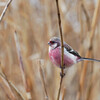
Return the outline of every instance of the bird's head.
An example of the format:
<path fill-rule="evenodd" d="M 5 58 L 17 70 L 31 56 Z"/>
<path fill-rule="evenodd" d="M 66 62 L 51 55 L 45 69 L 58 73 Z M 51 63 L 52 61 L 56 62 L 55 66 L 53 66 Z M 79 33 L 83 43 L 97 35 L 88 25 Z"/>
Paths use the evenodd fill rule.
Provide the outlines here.
<path fill-rule="evenodd" d="M 53 39 L 52 37 L 48 43 L 50 50 L 52 50 L 60 46 L 61 42 L 60 44 L 60 39 L 57 37 L 53 37 Z"/>

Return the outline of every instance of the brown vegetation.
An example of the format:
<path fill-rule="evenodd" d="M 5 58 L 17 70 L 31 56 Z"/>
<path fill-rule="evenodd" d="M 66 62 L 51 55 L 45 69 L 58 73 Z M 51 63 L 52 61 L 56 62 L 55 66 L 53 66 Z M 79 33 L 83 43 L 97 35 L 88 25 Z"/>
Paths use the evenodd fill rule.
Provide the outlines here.
<path fill-rule="evenodd" d="M 48 55 L 48 47 L 47 43 L 51 37 L 56 36 L 60 37 L 59 32 L 58 19 L 56 3 L 56 0 L 12 0 L 5 14 L 2 20 L 0 17 L 0 76 L 0 100 L 56 100 L 59 87 L 60 79 L 60 69 L 53 65 L 50 61 Z M 100 49 L 99 43 L 100 41 L 100 0 L 63 0 L 59 0 L 59 4 L 61 16 L 63 34 L 64 40 L 69 44 L 83 56 L 86 56 L 98 59 L 100 59 L 99 49 Z M 75 65 L 68 69 L 66 75 L 63 80 L 61 91 L 61 95 L 60 96 L 61 100 L 100 100 L 99 92 L 100 93 L 100 63 L 96 62 L 83 62 Z M 0 0 L 0 15 L 1 15 L 6 5 L 9 0 Z"/>

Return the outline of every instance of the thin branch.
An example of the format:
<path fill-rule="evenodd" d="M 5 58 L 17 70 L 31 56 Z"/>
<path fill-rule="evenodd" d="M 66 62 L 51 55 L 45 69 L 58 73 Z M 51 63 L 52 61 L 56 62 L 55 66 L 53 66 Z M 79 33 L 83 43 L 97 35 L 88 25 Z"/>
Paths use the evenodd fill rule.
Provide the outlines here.
<path fill-rule="evenodd" d="M 61 24 L 61 18 L 59 8 L 58 0 L 56 0 L 57 12 L 58 16 L 59 28 L 61 41 L 61 71 L 62 77 L 61 75 L 60 85 L 58 93 L 57 100 L 59 100 L 61 88 L 62 83 L 63 79 L 64 72 L 63 67 L 63 62 L 64 54 L 63 41 L 62 29 Z"/>
<path fill-rule="evenodd" d="M 17 96 L 17 98 L 19 98 L 21 100 L 25 100 L 23 96 L 20 92 L 15 86 L 12 82 L 8 81 L 10 86 L 11 86 L 11 87 L 15 92 Z"/>
<path fill-rule="evenodd" d="M 58 92 L 57 100 L 59 100 L 60 97 L 61 87 L 63 79 L 63 77 L 61 77 L 60 84 L 60 86 Z"/>
<path fill-rule="evenodd" d="M 27 93 L 28 94 L 29 94 L 29 97 L 28 96 L 27 94 L 27 99 L 28 98 L 30 98 L 31 98 L 30 93 L 28 89 L 27 77 L 25 71 L 25 66 L 24 66 L 22 57 L 20 47 L 19 40 L 17 34 L 17 32 L 15 30 L 14 37 L 16 45 L 16 46 L 18 57 L 19 62 L 20 66 L 21 73 L 23 81 L 23 83 Z"/>
<path fill-rule="evenodd" d="M 25 73 L 25 71 L 22 58 L 20 47 L 18 38 L 17 33 L 15 30 L 14 37 L 16 45 L 17 52 L 19 61 L 20 62 L 20 66 L 22 74 L 23 82 L 26 88 L 26 86 Z"/>
<path fill-rule="evenodd" d="M 3 80 L 4 79 L 6 83 L 7 81 L 7 83 L 13 94 L 14 94 L 15 91 L 16 94 L 18 99 L 23 100 L 25 100 L 21 93 L 19 91 L 14 85 L 14 84 L 7 79 L 6 75 L 2 72 L 1 74 L 0 72 L 0 78 L 1 76 Z"/>
<path fill-rule="evenodd" d="M 4 91 L 5 94 L 8 99 L 8 100 L 12 100 L 12 98 L 8 95 L 7 91 L 7 87 L 6 89 L 1 85 L 3 84 L 0 84 L 0 88 Z"/>
<path fill-rule="evenodd" d="M 13 0 L 9 0 L 6 5 L 0 17 L 0 22 L 1 22 L 7 10 L 7 9 L 12 1 Z"/>
<path fill-rule="evenodd" d="M 39 59 L 39 68 L 41 79 L 43 86 L 45 94 L 45 100 L 48 100 L 49 99 L 48 96 L 47 92 L 46 87 L 45 81 L 42 68 L 41 67 L 41 61 Z"/>
<path fill-rule="evenodd" d="M 5 86 L 4 88 L 1 84 L 1 89 L 2 87 L 4 91 L 8 98 L 10 98 L 10 100 L 16 100 L 15 96 L 12 90 L 11 91 L 11 86 L 10 88 L 9 83 L 7 79 L 0 73 L 0 80 L 2 80 Z M 6 91 L 5 89 L 6 87 Z M 7 91 L 8 91 L 8 92 L 7 93 Z"/>

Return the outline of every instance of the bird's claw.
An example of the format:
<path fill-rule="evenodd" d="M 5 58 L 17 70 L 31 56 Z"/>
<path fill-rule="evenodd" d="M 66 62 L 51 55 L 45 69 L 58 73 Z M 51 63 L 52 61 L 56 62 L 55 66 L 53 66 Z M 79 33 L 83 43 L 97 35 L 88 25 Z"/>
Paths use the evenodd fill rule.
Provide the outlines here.
<path fill-rule="evenodd" d="M 65 66 L 61 67 L 63 66 L 60 66 L 61 69 L 65 69 Z"/>
<path fill-rule="evenodd" d="M 60 76 L 63 78 L 65 75 L 65 73 L 60 72 Z"/>

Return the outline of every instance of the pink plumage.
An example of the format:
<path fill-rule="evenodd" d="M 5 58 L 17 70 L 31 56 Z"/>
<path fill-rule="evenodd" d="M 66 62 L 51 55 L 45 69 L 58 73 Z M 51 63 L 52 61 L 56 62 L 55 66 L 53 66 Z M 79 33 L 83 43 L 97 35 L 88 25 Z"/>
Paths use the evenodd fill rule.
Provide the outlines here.
<path fill-rule="evenodd" d="M 60 67 L 61 63 L 61 48 L 58 47 L 58 48 L 51 50 L 50 49 L 49 55 L 50 59 L 52 62 L 54 64 L 59 67 Z M 64 54 L 64 66 L 68 67 L 74 64 L 74 62 L 71 58 Z"/>
<path fill-rule="evenodd" d="M 100 60 L 98 60 L 90 58 L 86 58 L 82 57 L 74 50 L 73 50 L 71 46 L 69 46 L 65 41 L 63 45 L 64 45 L 64 65 L 65 67 L 69 67 L 76 63 L 80 61 L 87 60 L 95 61 L 100 62 Z M 54 64 L 59 67 L 61 67 L 61 43 L 59 38 L 55 37 L 53 37 L 53 39 L 52 37 L 48 43 L 49 45 L 49 55 L 50 59 L 52 62 Z"/>

